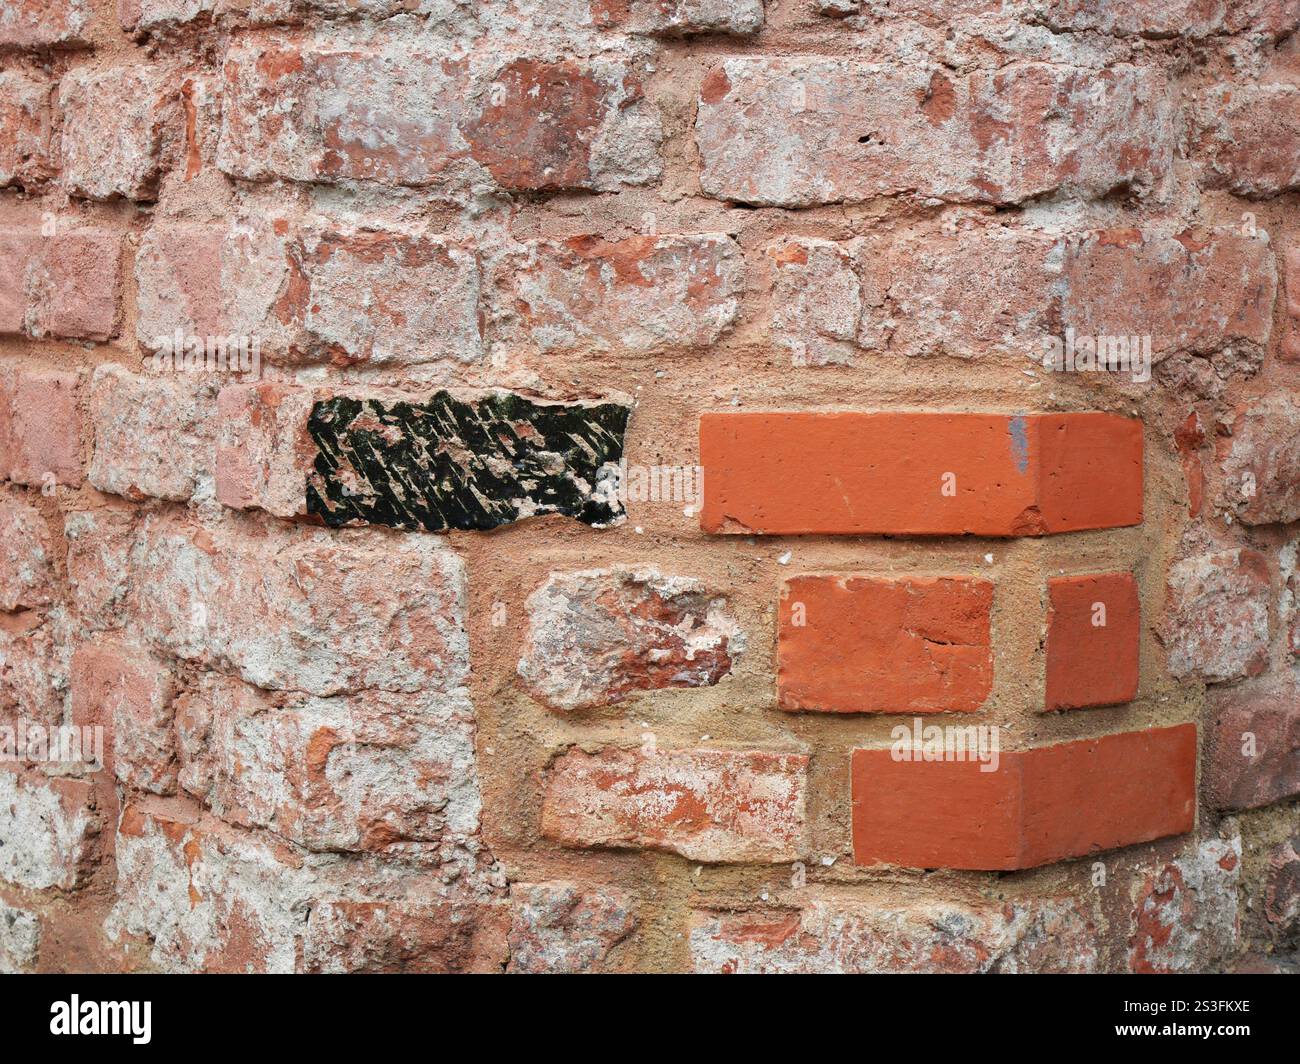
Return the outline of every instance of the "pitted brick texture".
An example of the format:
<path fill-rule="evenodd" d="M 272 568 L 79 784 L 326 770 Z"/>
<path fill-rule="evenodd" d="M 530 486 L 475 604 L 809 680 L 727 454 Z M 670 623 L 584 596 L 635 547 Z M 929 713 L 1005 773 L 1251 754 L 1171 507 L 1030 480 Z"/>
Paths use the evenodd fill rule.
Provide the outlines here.
<path fill-rule="evenodd" d="M 1300 965 L 1300 733 L 1294 673 L 1300 658 L 1300 223 L 1300 0 L 3 0 L 0 4 L 0 970 L 344 973 L 1213 972 Z"/>

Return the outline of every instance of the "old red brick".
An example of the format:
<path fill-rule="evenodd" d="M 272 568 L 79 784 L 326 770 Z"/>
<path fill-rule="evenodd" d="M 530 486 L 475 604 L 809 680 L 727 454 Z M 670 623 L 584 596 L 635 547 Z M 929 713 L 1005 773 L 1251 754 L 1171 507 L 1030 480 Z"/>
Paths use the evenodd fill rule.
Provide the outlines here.
<path fill-rule="evenodd" d="M 1148 874 L 1132 918 L 1128 963 L 1132 971 L 1143 973 L 1199 972 L 1214 970 L 1236 954 L 1240 931 L 1237 899 L 1241 868 L 1241 839 L 1236 837 L 1229 840 L 1209 839 L 1193 845 L 1171 862 Z"/>
<path fill-rule="evenodd" d="M 1170 672 L 1178 678 L 1195 675 L 1210 683 L 1257 675 L 1266 668 L 1271 630 L 1272 572 L 1266 557 L 1247 548 L 1194 556 L 1171 565 L 1168 576 L 1165 638 Z"/>
<path fill-rule="evenodd" d="M 629 65 L 617 62 L 566 59 L 555 61 L 524 57 L 509 61 L 493 73 L 462 127 L 473 158 L 487 169 L 502 188 L 528 190 L 581 189 L 615 190 L 622 184 L 643 184 L 658 176 L 661 166 L 657 150 L 661 135 L 657 113 L 645 97 L 639 74 Z"/>
<path fill-rule="evenodd" d="M 120 627 L 124 620 L 122 610 L 129 583 L 130 554 L 134 539 L 137 515 L 129 510 L 100 509 L 95 511 L 79 510 L 66 513 L 64 520 L 64 532 L 67 545 L 68 581 L 77 615 L 81 623 L 91 630 L 106 630 Z"/>
<path fill-rule="evenodd" d="M 0 72 L 0 187 L 15 186 L 34 189 L 51 177 L 57 168 L 51 149 L 52 107 L 53 85 L 49 80 L 30 76 L 18 71 Z"/>
<path fill-rule="evenodd" d="M 889 749 L 854 750 L 852 764 L 854 858 L 859 865 L 883 863 L 922 868 L 1021 869 L 1189 831 L 1195 818 L 1196 726 L 1182 726 L 1124 733 L 1020 751 L 1000 751 L 996 762 L 969 757 L 959 760 L 935 746 L 928 761 L 924 750 L 904 739 Z"/>
<path fill-rule="evenodd" d="M 617 970 L 609 955 L 633 933 L 639 923 L 630 900 L 624 892 L 603 888 L 591 888 L 577 883 L 554 881 L 550 882 L 513 884 L 511 890 L 513 914 L 509 937 L 509 971 L 523 973 L 572 974 Z"/>
<path fill-rule="evenodd" d="M 989 581 L 958 577 L 916 577 L 893 579 L 851 575 L 814 575 L 791 578 L 784 586 L 779 616 L 777 685 L 782 709 L 833 712 L 921 713 L 977 711 L 991 692 L 993 668 L 989 621 L 994 589 Z"/>
<path fill-rule="evenodd" d="M 104 765 L 127 787 L 163 795 L 175 793 L 177 768 L 172 702 L 175 689 L 171 671 L 139 649 L 105 640 L 80 645 L 72 656 L 70 695 L 71 722 L 79 726 L 104 728 Z"/>
<path fill-rule="evenodd" d="M 1274 196 L 1300 187 L 1300 89 L 1295 86 L 1220 84 L 1202 94 L 1193 113 L 1194 136 L 1191 150 L 1201 163 L 1206 183 L 1212 187 L 1222 187 L 1241 195 L 1259 198 Z"/>
<path fill-rule="evenodd" d="M 1232 5 L 1224 0 L 1088 0 L 1050 0 L 1040 17 L 1043 23 L 1056 31 L 1091 31 L 1126 36 L 1138 35 L 1159 38 L 1178 36 L 1205 38 L 1223 30 L 1227 8 Z"/>
<path fill-rule="evenodd" d="M 14 724 L 25 721 L 46 727 L 58 726 L 64 722 L 65 696 L 68 684 L 66 644 L 56 636 L 42 611 L 30 610 L 19 614 L 14 622 L 0 628 L 0 722 Z"/>
<path fill-rule="evenodd" d="M 199 491 L 210 492 L 215 456 L 215 381 L 195 376 L 152 377 L 134 374 L 112 363 L 97 367 L 92 379 L 88 402 L 90 420 L 94 434 L 94 454 L 87 477 L 99 490 L 137 499 L 153 497 L 186 502 Z"/>
<path fill-rule="evenodd" d="M 111 229 L 61 229 L 43 242 L 39 256 L 32 265 L 28 280 L 30 307 L 28 320 L 30 333 L 36 337 L 52 336 L 71 339 L 103 341 L 116 335 L 122 274 L 121 235 Z"/>
<path fill-rule="evenodd" d="M 565 711 L 619 703 L 638 692 L 662 689 L 708 686 L 730 673 L 734 659 L 745 640 L 723 597 L 694 578 L 666 575 L 652 567 L 637 569 L 590 570 L 552 575 L 528 600 L 529 629 L 518 671 L 532 693 L 550 708 Z"/>
<path fill-rule="evenodd" d="M 48 536 L 40 513 L 32 507 L 15 499 L 0 497 L 0 611 L 10 612 L 48 605 L 54 598 L 54 576 L 50 557 Z"/>
<path fill-rule="evenodd" d="M 1017 63 L 990 74 L 981 71 L 954 79 L 947 71 L 916 65 L 857 72 L 834 60 L 733 58 L 710 70 L 701 88 L 695 133 L 702 159 L 701 187 L 710 196 L 757 204 L 797 207 L 908 193 L 954 200 L 1013 203 L 1061 189 L 1096 197 L 1120 187 L 1142 190 L 1153 186 L 1169 169 L 1174 135 L 1163 77 L 1155 69 L 1118 65 L 1099 71 L 1040 63 Z"/>
<path fill-rule="evenodd" d="M 1076 899 L 1051 898 L 1042 900 L 971 906 L 958 903 L 895 905 L 844 900 L 814 901 L 797 910 L 762 910 L 722 915 L 700 912 L 695 915 L 689 937 L 693 970 L 713 974 L 818 974 L 1090 972 L 1098 969 L 1098 933 L 1093 919 Z"/>
<path fill-rule="evenodd" d="M 855 246 L 814 238 L 786 238 L 766 249 L 772 272 L 771 312 L 769 326 L 772 339 L 790 353 L 794 365 L 853 364 L 864 313 L 863 277 L 859 276 Z"/>
<path fill-rule="evenodd" d="M 632 33 L 644 33 L 659 36 L 674 36 L 706 33 L 751 34 L 763 27 L 764 11 L 762 0 L 588 0 L 593 22 L 600 27 Z"/>
<path fill-rule="evenodd" d="M 223 253 L 230 231 L 226 225 L 210 223 L 173 223 L 157 222 L 144 233 L 135 257 L 138 313 L 136 331 L 142 345 L 151 350 L 158 350 L 165 341 L 172 341 L 177 330 L 185 337 L 222 335 L 233 331 L 228 314 L 223 313 L 229 294 L 223 286 Z"/>
<path fill-rule="evenodd" d="M 163 971 L 252 972 L 295 972 L 302 954 L 303 929 L 319 888 L 297 854 L 272 839 L 233 831 L 199 819 L 190 812 L 175 812 L 131 802 L 121 811 L 115 846 L 117 876 L 115 905 L 104 926 L 111 939 L 121 942 L 129 935 L 140 938 L 154 967 Z"/>
<path fill-rule="evenodd" d="M 1300 926 L 1300 834 L 1272 848 L 1268 854 L 1268 868 L 1265 881 L 1264 914 L 1271 934 L 1282 941 L 1294 941 Z"/>
<path fill-rule="evenodd" d="M 1049 610 L 1047 623 L 1045 709 L 1050 711 L 1127 703 L 1136 697 L 1139 677 L 1140 606 L 1136 581 L 1131 573 L 1106 573 L 1093 575 L 1052 578 L 1048 583 Z"/>
<path fill-rule="evenodd" d="M 364 180 L 401 185 L 427 185 L 445 176 L 462 149 L 457 145 L 456 120 L 464 91 L 463 65 L 434 49 L 398 35 L 365 35 L 341 30 L 238 40 L 230 46 L 223 65 L 223 113 L 218 165 L 232 176 L 254 179 L 277 177 L 306 181 Z M 387 131 L 375 139 L 374 130 Z"/>
<path fill-rule="evenodd" d="M 1269 343 L 1278 272 L 1268 241 L 1230 229 L 1190 230 L 1174 236 L 1143 230 L 1092 231 L 1064 242 L 1064 295 L 1059 298 L 1062 324 L 1085 336 L 1149 337 L 1154 358 L 1173 352 L 1208 354 L 1244 341 L 1262 348 Z"/>
<path fill-rule="evenodd" d="M 0 11 L 0 48 L 42 49 L 58 46 L 67 47 L 89 43 L 89 32 L 93 16 L 92 0 L 9 0 Z"/>
<path fill-rule="evenodd" d="M 380 972 L 385 973 L 500 973 L 508 955 L 507 935 L 511 909 L 502 901 L 471 902 L 427 901 L 361 901 L 340 899 L 325 901 L 311 908 L 304 940 L 303 970 L 312 973 Z"/>
<path fill-rule="evenodd" d="M 1285 304 L 1287 319 L 1287 331 L 1279 354 L 1284 359 L 1290 361 L 1300 361 L 1300 247 L 1289 248 L 1286 254 L 1286 271 Z"/>
<path fill-rule="evenodd" d="M 0 847 L 0 880 L 34 891 L 55 887 L 66 891 L 80 888 L 93 872 L 99 856 L 98 839 L 101 825 L 91 781 L 67 778 L 50 778 L 16 772 L 9 764 L 0 766 L 0 838 L 6 843 Z"/>
<path fill-rule="evenodd" d="M 1223 490 L 1222 505 L 1232 510 L 1237 519 L 1249 525 L 1284 524 L 1300 520 L 1300 392 L 1279 391 L 1241 404 L 1231 425 L 1231 434 L 1218 438 L 1219 470 Z"/>
<path fill-rule="evenodd" d="M 410 851 L 412 843 L 441 845 L 447 849 L 477 834 L 479 801 L 474 761 L 474 717 L 466 699 L 457 695 L 370 693 L 319 699 L 292 694 L 275 700 L 236 679 L 210 675 L 181 699 L 176 722 L 182 755 L 181 786 L 229 824 L 267 828 L 309 850 L 351 852 Z"/>
<path fill-rule="evenodd" d="M 63 113 L 62 143 L 64 180 L 71 195 L 103 201 L 118 196 L 140 202 L 155 199 L 165 163 L 165 155 L 179 138 L 179 85 L 165 72 L 152 67 L 134 66 L 95 70 L 77 70 L 65 77 L 60 90 L 60 103 Z"/>
<path fill-rule="evenodd" d="M 269 690 L 297 691 L 322 696 L 373 689 L 400 692 L 455 693 L 465 682 L 468 669 L 463 562 L 437 536 L 414 534 L 393 538 L 377 532 L 356 530 L 342 535 L 321 529 L 258 525 L 234 516 L 200 525 L 176 515 L 148 517 L 137 534 L 130 575 L 134 594 L 128 605 L 135 633 L 158 649 L 182 659 L 205 663 L 229 663 L 247 682 Z"/>
<path fill-rule="evenodd" d="M 1142 519 L 1142 425 L 1137 421 L 1100 413 L 1014 416 L 946 413 L 776 412 L 772 413 L 705 413 L 700 420 L 700 450 L 705 486 L 701 525 L 708 532 L 740 534 L 961 534 L 1017 536 L 1138 524 Z"/>
<path fill-rule="evenodd" d="M 206 223 L 158 223 L 144 236 L 136 264 L 140 310 L 136 335 L 150 350 L 176 350 L 175 338 L 195 337 L 210 345 L 225 338 L 262 357 L 377 366 L 474 363 L 482 358 L 479 269 L 476 255 L 454 240 L 396 228 L 338 229 L 315 217 L 278 215 L 226 225 Z"/>
<path fill-rule="evenodd" d="M 642 352 L 709 347 L 737 320 L 745 275 L 742 255 L 736 242 L 723 234 L 637 236 L 613 241 L 591 236 L 529 243 L 524 251 L 504 256 L 493 268 L 492 305 L 497 337 L 496 356 L 573 350 Z"/>
<path fill-rule="evenodd" d="M 32 970 L 38 959 L 42 927 L 39 915 L 33 911 L 19 908 L 0 902 L 0 974 L 16 974 Z"/>
<path fill-rule="evenodd" d="M 712 750 L 605 749 L 590 755 L 574 748 L 561 755 L 548 770 L 542 812 L 542 834 L 548 838 L 570 847 L 601 847 L 662 850 L 705 863 L 749 862 L 780 863 L 796 860 L 805 849 L 807 768 L 808 758 L 802 755 Z"/>
<path fill-rule="evenodd" d="M 1233 687 L 1214 692 L 1207 707 L 1206 759 L 1203 784 L 1216 808 L 1237 810 L 1259 807 L 1300 795 L 1300 693 L 1290 683 L 1256 688 Z"/>
<path fill-rule="evenodd" d="M 0 445 L 0 457 L 5 459 L 5 468 L 0 468 L 0 474 L 18 483 L 38 487 L 65 485 L 74 489 L 82 483 L 81 436 L 82 421 L 80 400 L 83 390 L 83 377 L 80 372 L 55 370 L 29 364 L 14 368 L 9 375 L 0 368 L 0 402 L 8 390 L 10 407 L 8 413 L 9 429 L 8 450 Z M 0 412 L 0 430 L 6 413 Z M 7 376 L 8 388 L 2 383 Z"/>
<path fill-rule="evenodd" d="M 274 309 L 277 316 L 291 331 L 290 343 L 297 354 L 344 364 L 411 365 L 436 362 L 475 363 L 483 356 L 479 324 L 479 271 L 475 255 L 449 239 L 379 229 L 351 233 L 308 229 L 292 235 L 286 249 L 287 281 L 285 293 Z"/>
<path fill-rule="evenodd" d="M 19 228 L 9 227 L 0 229 L 0 269 L 8 282 L 0 289 L 0 333 L 21 334 L 26 328 L 28 307 L 27 278 L 41 244 L 38 229 L 34 226 L 30 228 Z"/>

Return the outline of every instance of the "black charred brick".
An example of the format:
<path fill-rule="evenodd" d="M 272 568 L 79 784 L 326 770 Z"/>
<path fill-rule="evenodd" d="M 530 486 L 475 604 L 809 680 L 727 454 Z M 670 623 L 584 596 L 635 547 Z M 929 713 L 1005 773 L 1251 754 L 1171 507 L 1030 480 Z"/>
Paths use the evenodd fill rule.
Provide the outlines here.
<path fill-rule="evenodd" d="M 425 403 L 337 396 L 314 404 L 307 428 L 319 451 L 307 484 L 307 510 L 331 526 L 365 523 L 410 530 L 489 529 L 533 515 L 560 513 L 599 528 L 623 516 L 622 504 L 601 478 L 602 467 L 620 463 L 630 408 L 619 404 L 540 404 L 510 393 L 493 393 L 468 402 L 441 390 Z"/>

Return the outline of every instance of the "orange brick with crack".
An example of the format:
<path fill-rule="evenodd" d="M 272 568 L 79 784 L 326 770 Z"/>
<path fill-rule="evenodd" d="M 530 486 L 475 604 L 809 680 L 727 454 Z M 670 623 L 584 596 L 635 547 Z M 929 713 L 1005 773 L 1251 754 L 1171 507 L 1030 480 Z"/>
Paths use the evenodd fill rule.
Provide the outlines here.
<path fill-rule="evenodd" d="M 830 712 L 927 713 L 978 710 L 990 694 L 993 670 L 989 628 L 994 586 L 986 580 L 957 577 L 919 577 L 891 579 L 849 575 L 806 575 L 786 582 L 780 609 L 778 690 L 782 709 Z"/>

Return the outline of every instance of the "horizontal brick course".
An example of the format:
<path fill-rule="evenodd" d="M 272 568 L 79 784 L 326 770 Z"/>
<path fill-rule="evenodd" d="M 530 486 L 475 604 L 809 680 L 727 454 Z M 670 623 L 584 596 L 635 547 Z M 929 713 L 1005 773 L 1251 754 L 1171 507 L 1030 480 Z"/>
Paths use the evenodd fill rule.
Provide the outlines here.
<path fill-rule="evenodd" d="M 695 131 L 702 161 L 701 186 L 708 196 L 754 204 L 799 207 L 911 192 L 949 200 L 1008 204 L 1061 189 L 1098 197 L 1121 185 L 1148 189 L 1170 169 L 1174 135 L 1166 84 L 1158 69 L 1121 65 L 1097 71 L 1040 63 L 1015 63 L 991 74 L 982 71 L 954 78 L 947 70 L 905 66 L 850 68 L 836 60 L 804 57 L 779 59 L 732 58 L 711 69 L 702 82 Z"/>
<path fill-rule="evenodd" d="M 897 760 L 892 749 L 855 750 L 852 763 L 854 855 L 858 865 L 882 863 L 912 867 L 1005 870 L 1026 868 L 1190 831 L 1195 817 L 1196 726 L 1183 726 L 1124 733 L 1020 751 L 1000 751 L 998 768 L 986 773 L 976 760 L 916 760 Z"/>
<path fill-rule="evenodd" d="M 1020 536 L 1139 524 L 1142 519 L 1143 452 L 1141 422 L 1100 413 L 1019 416 L 945 413 L 776 412 L 772 413 L 705 413 L 700 420 L 700 450 L 706 485 L 700 525 L 708 532 L 739 534 L 904 534 Z"/>

